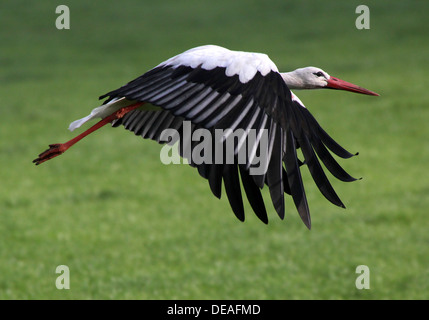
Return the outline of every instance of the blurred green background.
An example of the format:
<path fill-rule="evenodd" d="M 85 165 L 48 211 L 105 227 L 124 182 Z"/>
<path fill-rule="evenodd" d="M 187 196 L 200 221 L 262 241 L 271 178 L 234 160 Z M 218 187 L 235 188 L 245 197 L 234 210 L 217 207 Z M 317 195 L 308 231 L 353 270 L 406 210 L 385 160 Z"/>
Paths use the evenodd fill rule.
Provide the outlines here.
<path fill-rule="evenodd" d="M 357 1 L 232 1 L 228 0 L 148 1 L 18 1 L 1 1 L 0 8 L 0 299 L 427 299 L 429 290 L 429 178 L 427 171 L 429 156 L 428 23 L 429 1 L 364 1 L 370 9 L 370 31 L 355 28 Z M 37 167 L 30 162 L 51 143 L 64 142 L 75 135 L 66 130 L 70 122 L 86 115 L 98 104 L 98 96 L 122 85 L 170 57 L 192 47 L 205 44 L 216 44 L 232 49 L 267 53 L 283 72 L 310 65 L 321 67 L 331 74 L 379 93 L 379 98 L 329 90 L 296 92 L 324 128 L 342 145 L 360 156 L 339 162 L 353 175 L 364 179 L 350 184 L 330 179 L 348 209 L 335 208 L 320 195 L 305 166 L 303 173 L 313 221 L 311 232 L 303 225 L 290 198 L 286 200 L 286 217 L 283 222 L 277 217 L 264 188 L 270 223 L 266 226 L 256 218 L 248 205 L 246 220 L 243 224 L 234 217 L 227 200 L 213 197 L 206 182 L 189 166 L 164 166 L 159 159 L 160 146 L 155 142 L 143 140 L 122 129 L 104 128 L 81 142 L 63 156 Z M 70 30 L 57 30 L 55 8 L 62 3 L 70 8 Z M 58 290 L 55 285 L 57 265 L 67 265 L 70 269 L 70 290 Z M 358 290 L 355 285 L 357 265 L 367 265 L 370 270 L 370 290 Z"/>

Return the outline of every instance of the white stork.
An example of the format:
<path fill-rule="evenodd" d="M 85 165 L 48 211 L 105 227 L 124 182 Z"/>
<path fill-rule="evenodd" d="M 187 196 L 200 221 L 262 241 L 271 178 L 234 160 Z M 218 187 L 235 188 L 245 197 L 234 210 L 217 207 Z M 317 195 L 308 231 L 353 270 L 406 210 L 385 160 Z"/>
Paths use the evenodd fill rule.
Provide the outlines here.
<path fill-rule="evenodd" d="M 349 158 L 353 156 L 336 142 L 325 132 L 299 99 L 288 89 L 309 89 L 326 88 L 343 90 L 377 96 L 378 94 L 331 76 L 320 68 L 308 67 L 282 74 L 266 54 L 232 51 L 215 45 L 207 45 L 194 48 L 167 60 L 136 79 L 117 89 L 102 95 L 99 99 L 108 98 L 101 106 L 94 109 L 90 115 L 71 123 L 69 129 L 74 130 L 93 118 L 103 118 L 98 123 L 68 142 L 61 144 L 53 144 L 33 162 L 38 165 L 61 154 L 88 134 L 111 122 L 113 126 L 122 125 L 137 135 L 160 142 L 161 133 L 168 128 L 181 129 L 184 120 L 192 122 L 192 131 L 198 128 L 215 129 L 268 129 L 269 145 L 266 174 L 249 175 L 249 165 L 234 164 L 203 163 L 195 166 L 202 177 L 208 179 L 211 190 L 216 197 L 221 198 L 222 180 L 232 209 L 239 220 L 244 221 L 244 209 L 240 183 L 240 179 L 250 205 L 260 220 L 268 224 L 267 213 L 261 193 L 264 184 L 268 186 L 274 207 L 281 219 L 284 219 L 284 192 L 291 195 L 300 216 L 306 226 L 311 229 L 310 213 L 299 167 L 305 163 L 322 194 L 331 202 L 340 207 L 344 206 L 328 180 L 319 161 L 340 181 L 356 181 L 335 160 L 331 152 L 342 158 Z M 297 158 L 297 148 L 302 150 L 304 163 Z"/>

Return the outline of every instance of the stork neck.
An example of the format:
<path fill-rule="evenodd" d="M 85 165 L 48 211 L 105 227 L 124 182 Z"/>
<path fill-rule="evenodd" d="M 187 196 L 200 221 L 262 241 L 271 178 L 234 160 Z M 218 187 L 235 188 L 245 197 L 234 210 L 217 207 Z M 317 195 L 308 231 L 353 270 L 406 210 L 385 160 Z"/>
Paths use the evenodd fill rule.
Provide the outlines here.
<path fill-rule="evenodd" d="M 304 89 L 305 87 L 303 80 L 300 76 L 297 75 L 295 71 L 290 72 L 280 73 L 283 79 L 287 85 L 289 89 Z"/>

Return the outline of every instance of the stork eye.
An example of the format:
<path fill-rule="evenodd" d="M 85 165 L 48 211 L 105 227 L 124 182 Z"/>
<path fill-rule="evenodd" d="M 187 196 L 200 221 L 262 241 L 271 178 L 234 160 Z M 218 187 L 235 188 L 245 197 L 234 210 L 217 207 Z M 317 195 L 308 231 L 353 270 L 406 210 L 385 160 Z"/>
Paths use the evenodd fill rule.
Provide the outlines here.
<path fill-rule="evenodd" d="M 324 76 L 323 72 L 320 71 L 316 73 L 312 73 L 318 77 L 325 77 L 325 74 Z"/>

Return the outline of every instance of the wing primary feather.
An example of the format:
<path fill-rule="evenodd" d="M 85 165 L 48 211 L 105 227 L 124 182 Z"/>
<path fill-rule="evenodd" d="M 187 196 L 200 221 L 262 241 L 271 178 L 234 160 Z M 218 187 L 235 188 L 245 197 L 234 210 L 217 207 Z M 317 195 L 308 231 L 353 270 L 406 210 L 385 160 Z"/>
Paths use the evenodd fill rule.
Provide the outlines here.
<path fill-rule="evenodd" d="M 222 184 L 222 179 L 223 165 L 221 164 L 211 164 L 209 168 L 209 177 L 208 177 L 210 189 L 215 196 L 220 199 L 221 198 Z"/>
<path fill-rule="evenodd" d="M 206 178 L 204 179 L 208 179 L 208 174 L 209 170 L 208 165 L 205 164 L 205 163 L 201 163 L 203 164 L 197 165 L 197 169 L 201 177 Z"/>
<path fill-rule="evenodd" d="M 267 158 L 265 159 L 267 166 L 264 171 L 265 173 L 260 175 L 252 175 L 253 179 L 258 187 L 262 189 L 265 183 L 266 179 L 266 171 L 267 173 L 269 163 L 271 158 L 274 144 L 275 136 L 276 138 L 277 123 L 270 118 L 270 125 L 268 133 L 269 134 L 268 143 Z M 283 178 L 284 182 L 287 179 Z M 286 177 L 286 175 L 283 175 L 283 177 Z"/>
<path fill-rule="evenodd" d="M 258 150 L 261 158 L 265 154 L 267 158 L 259 162 L 259 165 L 263 165 L 266 161 L 269 164 L 271 157 L 271 155 L 268 156 L 268 152 L 262 153 L 261 148 L 265 145 L 259 145 L 263 134 L 266 129 L 266 125 L 269 118 L 266 113 L 262 112 L 262 115 L 258 126 L 256 130 L 256 140 L 254 144 L 250 145 L 250 141 L 248 138 L 248 152 L 249 156 L 247 160 L 246 169 L 247 170 L 255 165 L 252 164 Z M 268 169 L 268 165 L 265 169 L 263 174 L 256 174 L 252 175 L 253 179 L 258 187 L 262 189 L 264 186 L 266 173 Z"/>
<path fill-rule="evenodd" d="M 264 134 L 264 130 L 266 130 L 266 125 L 268 118 L 267 114 L 263 113 L 256 130 L 256 139 L 253 145 L 251 147 L 249 144 L 248 149 L 249 147 L 250 151 L 248 151 L 249 157 L 248 162 L 246 166 L 246 170 L 248 170 L 250 166 L 251 166 L 256 154 L 256 152 L 258 148 L 263 134 Z"/>
<path fill-rule="evenodd" d="M 300 216 L 302 220 L 309 230 L 311 228 L 311 219 L 308 205 L 304 188 L 301 175 L 298 164 L 296 150 L 295 139 L 291 130 L 289 129 L 286 133 L 286 144 L 285 161 L 287 176 L 293 200 Z"/>
<path fill-rule="evenodd" d="M 268 219 L 267 212 L 265 207 L 263 198 L 261 194 L 260 190 L 253 180 L 249 174 L 249 172 L 245 170 L 242 166 L 239 166 L 239 170 L 242 183 L 248 200 L 252 208 L 256 215 L 260 220 L 266 224 L 268 223 Z"/>
<path fill-rule="evenodd" d="M 325 174 L 318 160 L 316 155 L 309 142 L 307 137 L 304 134 L 301 139 L 299 139 L 302 151 L 308 168 L 317 186 L 326 199 L 337 206 L 345 208 L 345 207 L 333 188 Z"/>
<path fill-rule="evenodd" d="M 276 136 L 277 127 L 277 123 L 274 120 L 270 119 L 269 138 L 267 154 L 267 159 L 268 161 L 271 159 L 274 143 Z"/>
<path fill-rule="evenodd" d="M 303 128 L 310 142 L 320 159 L 329 171 L 338 179 L 342 181 L 349 182 L 357 180 L 349 175 L 337 162 L 326 148 L 317 132 L 321 132 L 319 131 L 324 129 L 321 129 L 312 115 L 305 109 L 300 109 L 304 112 L 296 112 L 296 115 L 300 117 Z M 336 151 L 343 152 L 343 156 L 349 157 L 351 154 L 341 147 L 339 147 L 343 150 L 338 150 Z M 333 141 L 331 137 L 328 138 Z M 335 141 L 333 142 L 338 145 Z"/>
<path fill-rule="evenodd" d="M 325 174 L 323 169 L 309 140 L 312 135 L 311 130 L 308 123 L 306 118 L 302 112 L 301 113 L 302 109 L 293 109 L 294 119 L 298 121 L 300 125 L 300 130 L 297 134 L 297 139 L 301 149 L 304 156 L 305 161 L 313 179 L 321 192 L 330 202 L 340 207 L 346 208 L 345 207 L 333 188 L 331 184 Z"/>
<path fill-rule="evenodd" d="M 353 177 L 344 170 L 332 156 L 326 148 L 319 138 L 312 136 L 310 140 L 317 154 L 323 163 L 330 172 L 334 176 L 338 179 L 345 182 L 350 182 L 358 180 Z"/>
<path fill-rule="evenodd" d="M 244 133 L 243 134 L 240 138 L 234 151 L 235 154 L 239 154 L 238 153 L 242 147 L 247 138 L 249 131 L 253 126 L 258 117 L 260 117 L 261 113 L 263 113 L 263 111 L 261 108 L 257 107 L 254 111 L 251 117 L 247 123 L 243 124 L 242 129 L 244 129 Z"/>
<path fill-rule="evenodd" d="M 223 172 L 223 179 L 226 193 L 231 207 L 233 211 L 237 218 L 241 221 L 245 221 L 245 215 L 242 197 L 237 165 L 233 164 L 225 164 Z"/>
<path fill-rule="evenodd" d="M 288 181 L 287 176 L 288 176 L 286 171 L 283 167 L 283 180 L 284 188 L 284 192 L 290 195 L 291 195 L 291 191 Z"/>
<path fill-rule="evenodd" d="M 272 201 L 275 209 L 280 218 L 284 219 L 285 212 L 284 203 L 284 190 L 282 173 L 283 173 L 282 159 L 283 157 L 282 153 L 283 149 L 283 134 L 281 128 L 277 127 L 272 154 L 271 157 L 266 175 L 267 184 L 269 188 Z"/>
<path fill-rule="evenodd" d="M 351 153 L 346 150 L 341 146 L 321 127 L 317 121 L 311 114 L 307 109 L 303 109 L 302 111 L 309 122 L 309 125 L 312 130 L 314 135 L 318 136 L 325 145 L 333 152 L 338 156 L 345 159 L 350 158 L 356 155 Z"/>

